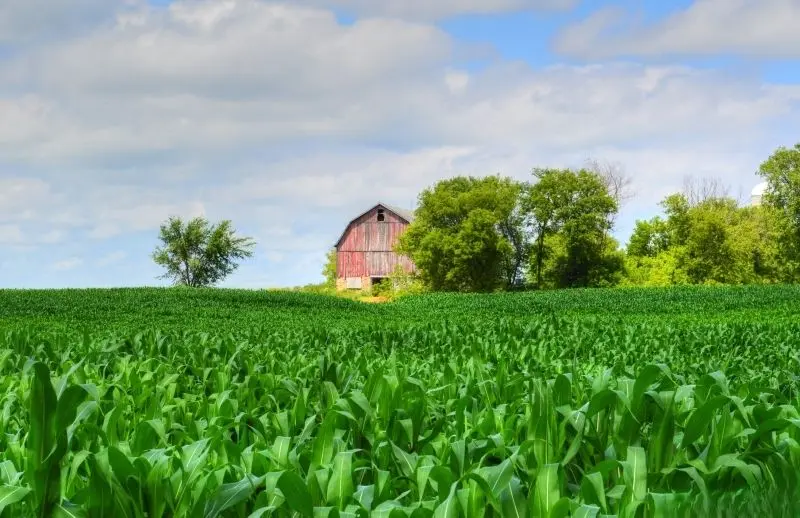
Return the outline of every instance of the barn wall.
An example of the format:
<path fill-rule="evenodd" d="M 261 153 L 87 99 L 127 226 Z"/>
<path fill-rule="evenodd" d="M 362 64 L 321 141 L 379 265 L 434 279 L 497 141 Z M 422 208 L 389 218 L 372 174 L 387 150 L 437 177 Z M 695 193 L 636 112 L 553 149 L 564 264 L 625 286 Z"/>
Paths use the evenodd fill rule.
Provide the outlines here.
<path fill-rule="evenodd" d="M 387 276 L 391 274 L 398 264 L 402 266 L 406 272 L 413 272 L 415 268 L 410 259 L 392 252 L 340 251 L 337 255 L 337 272 L 339 278 L 358 277 Z"/>
<path fill-rule="evenodd" d="M 379 222 L 372 221 L 350 226 L 339 248 L 340 251 L 359 251 L 382 252 L 392 251 L 399 237 L 408 225 L 403 223 Z"/>
<path fill-rule="evenodd" d="M 385 214 L 385 222 L 377 222 L 377 208 L 369 212 L 352 223 L 339 247 L 339 251 L 392 251 L 400 234 L 404 231 L 408 224 L 393 213 L 387 210 Z"/>

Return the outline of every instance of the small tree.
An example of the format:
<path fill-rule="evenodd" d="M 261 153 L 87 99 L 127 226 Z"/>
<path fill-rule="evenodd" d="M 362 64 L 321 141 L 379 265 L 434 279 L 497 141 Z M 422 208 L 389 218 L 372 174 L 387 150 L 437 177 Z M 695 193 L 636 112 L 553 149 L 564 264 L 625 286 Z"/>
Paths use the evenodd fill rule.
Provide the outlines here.
<path fill-rule="evenodd" d="M 178 217 L 170 217 L 166 223 L 161 225 L 159 238 L 163 245 L 157 248 L 152 256 L 156 263 L 166 268 L 166 273 L 158 278 L 171 278 L 174 284 L 195 287 L 211 286 L 221 281 L 238 267 L 236 260 L 253 256 L 252 247 L 256 244 L 250 237 L 237 237 L 229 219 L 225 220 L 216 225 L 211 225 L 205 218 L 197 217 L 185 223 Z"/>
<path fill-rule="evenodd" d="M 325 279 L 325 286 L 331 288 L 336 288 L 337 270 L 337 250 L 333 247 L 326 255 L 326 261 L 323 267 L 322 273 Z"/>

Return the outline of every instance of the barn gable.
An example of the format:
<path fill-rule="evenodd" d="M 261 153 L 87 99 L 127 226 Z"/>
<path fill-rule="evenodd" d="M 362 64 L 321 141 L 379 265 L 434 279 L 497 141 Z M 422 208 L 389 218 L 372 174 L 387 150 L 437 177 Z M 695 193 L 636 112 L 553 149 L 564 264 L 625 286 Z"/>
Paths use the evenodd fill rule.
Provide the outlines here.
<path fill-rule="evenodd" d="M 387 204 L 379 203 L 354 218 L 350 221 L 333 247 L 338 249 L 353 226 L 368 222 L 371 220 L 377 222 L 377 218 L 378 210 L 383 209 L 385 217 L 388 217 L 387 221 L 391 223 L 401 223 L 407 225 L 413 222 L 414 218 L 413 211 L 399 208 Z"/>
<path fill-rule="evenodd" d="M 385 204 L 379 203 L 351 220 L 335 245 L 337 256 L 337 285 L 340 289 L 369 287 L 370 284 L 388 276 L 400 265 L 407 272 L 413 272 L 414 266 L 410 259 L 395 253 L 394 248 L 399 237 L 414 219 L 412 212 Z"/>

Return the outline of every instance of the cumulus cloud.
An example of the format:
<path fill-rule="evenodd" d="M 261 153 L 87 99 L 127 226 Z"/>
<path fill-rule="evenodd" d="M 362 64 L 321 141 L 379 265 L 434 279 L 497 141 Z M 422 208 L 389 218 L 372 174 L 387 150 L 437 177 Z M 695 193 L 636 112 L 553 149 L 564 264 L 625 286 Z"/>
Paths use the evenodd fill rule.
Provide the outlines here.
<path fill-rule="evenodd" d="M 41 40 L 54 41 L 65 36 L 77 34 L 86 28 L 105 21 L 119 9 L 134 5 L 134 0 L 3 0 L 0 4 L 0 44 L 31 44 Z"/>
<path fill-rule="evenodd" d="M 239 2 L 182 2 L 165 11 L 143 10 L 135 26 L 122 24 L 11 62 L 5 67 L 27 94 L 7 97 L 0 106 L 1 160 L 52 165 L 74 164 L 82 169 L 151 161 L 162 167 L 170 161 L 247 154 L 318 145 L 337 146 L 367 142 L 382 147 L 409 148 L 532 145 L 545 149 L 583 148 L 597 143 L 614 144 L 633 138 L 656 137 L 682 131 L 715 131 L 717 140 L 734 133 L 739 125 L 756 125 L 793 108 L 793 92 L 767 88 L 754 81 L 678 67 L 619 65 L 577 67 L 559 66 L 538 70 L 519 64 L 499 64 L 472 75 L 451 65 L 456 42 L 432 25 L 385 19 L 361 21 L 352 26 L 340 25 L 331 12 L 244 0 Z"/>
<path fill-rule="evenodd" d="M 42 216 L 42 211 L 48 204 L 53 202 L 56 196 L 51 189 L 50 184 L 41 179 L 11 175 L 0 175 L 0 222 L 17 222 L 31 219 Z"/>
<path fill-rule="evenodd" d="M 118 250 L 103 256 L 97 260 L 95 264 L 100 267 L 105 267 L 123 260 L 127 257 L 128 253 L 122 250 Z"/>
<path fill-rule="evenodd" d="M 577 0 L 416 0 L 301 0 L 307 4 L 342 9 L 361 15 L 392 17 L 411 19 L 436 20 L 461 15 L 487 14 L 539 10 L 561 10 L 571 8 L 577 4 Z"/>
<path fill-rule="evenodd" d="M 236 228 L 258 240 L 257 257 L 230 281 L 236 284 L 286 284 L 286 278 L 312 280 L 318 275 L 325 253 L 352 216 L 378 200 L 412 208 L 420 190 L 455 174 L 504 174 L 527 179 L 533 166 L 581 166 L 588 157 L 621 162 L 634 179 L 638 196 L 619 219 L 622 227 L 635 217 L 649 217 L 664 194 L 680 187 L 685 174 L 720 176 L 733 185 L 751 186 L 757 164 L 782 142 L 782 129 L 800 124 L 798 87 L 763 84 L 758 78 L 683 67 L 617 63 L 586 66 L 555 66 L 537 69 L 521 63 L 496 62 L 478 72 L 457 67 L 456 59 L 466 49 L 439 28 L 416 17 L 362 19 L 353 24 L 340 24 L 333 13 L 315 5 L 197 0 L 178 2 L 163 10 L 140 5 L 52 46 L 33 48 L 0 61 L 0 243 L 19 247 L 72 245 L 55 257 L 98 257 L 108 274 L 117 263 L 91 251 L 105 241 L 145 269 L 161 222 L 171 215 L 232 219 Z M 513 5 L 478 1 L 470 5 Z M 140 282 L 150 282 L 153 274 L 147 271 Z"/>
<path fill-rule="evenodd" d="M 66 238 L 67 234 L 63 229 L 48 229 L 45 227 L 27 224 L 0 224 L 0 245 L 6 246 L 16 250 L 29 249 L 41 245 L 50 245 L 63 242 Z"/>
<path fill-rule="evenodd" d="M 58 261 L 52 264 L 52 269 L 58 271 L 65 271 L 75 269 L 83 264 L 83 260 L 77 257 L 74 257 Z"/>
<path fill-rule="evenodd" d="M 165 11 L 143 10 L 136 24 L 119 23 L 109 29 L 13 60 L 0 69 L 2 83 L 29 92 L 24 96 L 3 99 L 0 109 L 0 137 L 11 144 L 2 151 L 11 160 L 34 156 L 60 164 L 72 157 L 93 157 L 96 161 L 108 156 L 141 152 L 154 153 L 182 150 L 222 150 L 265 141 L 288 141 L 318 137 L 344 138 L 370 133 L 378 123 L 403 111 L 399 103 L 415 102 L 414 96 L 451 57 L 452 40 L 436 27 L 388 19 L 365 20 L 348 27 L 339 25 L 330 11 L 242 0 L 238 2 L 178 2 Z"/>
<path fill-rule="evenodd" d="M 24 239 L 24 235 L 20 226 L 16 225 L 6 224 L 4 225 L 0 225 L 0 244 L 8 245 L 9 244 L 17 244 L 22 243 Z"/>
<path fill-rule="evenodd" d="M 621 8 L 608 8 L 597 11 L 584 20 L 565 29 L 558 35 L 554 43 L 555 49 L 564 54 L 590 59 L 621 56 L 702 55 L 733 54 L 755 57 L 780 58 L 795 58 L 800 56 L 800 33 L 797 29 L 797 21 L 800 17 L 800 3 L 796 0 L 695 0 L 690 6 L 675 12 L 666 18 L 649 24 L 638 24 L 635 16 Z"/>

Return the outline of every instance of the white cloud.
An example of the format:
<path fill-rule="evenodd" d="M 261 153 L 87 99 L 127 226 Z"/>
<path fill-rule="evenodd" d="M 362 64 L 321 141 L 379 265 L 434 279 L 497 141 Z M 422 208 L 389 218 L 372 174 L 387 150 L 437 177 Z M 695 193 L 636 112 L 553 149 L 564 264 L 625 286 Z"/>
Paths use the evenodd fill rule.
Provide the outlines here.
<path fill-rule="evenodd" d="M 465 90 L 469 84 L 470 80 L 470 75 L 464 71 L 454 71 L 446 72 L 444 79 L 445 83 L 450 91 L 453 93 L 461 92 Z"/>
<path fill-rule="evenodd" d="M 105 255 L 98 259 L 95 264 L 100 267 L 105 267 L 123 260 L 128 256 L 127 252 L 120 250 Z"/>
<path fill-rule="evenodd" d="M 44 244 L 51 244 L 60 243 L 64 241 L 66 237 L 66 232 L 62 230 L 58 229 L 55 229 L 44 232 L 41 236 L 38 236 L 37 242 Z"/>
<path fill-rule="evenodd" d="M 638 24 L 632 15 L 619 8 L 608 8 L 595 12 L 586 19 L 563 30 L 555 40 L 555 49 L 561 53 L 590 59 L 621 55 L 634 56 L 659 56 L 671 54 L 696 55 L 732 54 L 773 58 L 800 58 L 800 33 L 797 29 L 797 22 L 800 18 L 800 3 L 796 0 L 695 0 L 691 5 L 672 14 L 665 19 L 649 24 Z"/>
<path fill-rule="evenodd" d="M 577 4 L 577 0 L 415 0 L 300 0 L 308 4 L 343 9 L 360 15 L 394 17 L 410 19 L 435 20 L 466 14 L 484 14 L 540 10 L 561 10 L 571 8 Z"/>
<path fill-rule="evenodd" d="M 75 212 L 75 222 L 90 227 L 88 237 L 95 239 L 106 239 L 124 233 L 155 229 L 170 216 L 177 216 L 188 218 L 205 215 L 205 208 L 201 202 L 181 199 L 182 195 L 178 192 L 155 189 L 121 189 L 110 187 L 100 187 L 93 196 L 90 204 L 80 207 L 71 207 Z M 109 194 L 117 191 L 117 195 L 110 198 Z"/>
<path fill-rule="evenodd" d="M 522 64 L 497 65 L 474 75 L 452 67 L 450 61 L 457 43 L 435 26 L 386 19 L 361 21 L 352 26 L 339 25 L 329 11 L 244 1 L 218 4 L 206 1 L 177 3 L 168 11 L 143 11 L 137 27 L 118 26 L 11 62 L 18 85 L 28 85 L 28 95 L 6 98 L 0 107 L 1 159 L 23 163 L 86 169 L 124 163 L 200 160 L 204 158 L 276 152 L 289 146 L 338 146 L 374 140 L 379 144 L 408 148 L 516 146 L 535 146 L 540 150 L 585 148 L 598 144 L 617 144 L 633 139 L 671 137 L 680 131 L 712 132 L 717 141 L 794 110 L 795 92 L 763 86 L 753 79 L 676 67 L 649 67 L 625 64 L 581 67 L 558 66 L 536 71 Z"/>
<path fill-rule="evenodd" d="M 65 271 L 75 269 L 83 264 L 83 260 L 77 257 L 74 257 L 59 261 L 52 264 L 52 269 L 59 271 Z"/>
<path fill-rule="evenodd" d="M 649 66 L 623 63 L 534 69 L 521 63 L 496 63 L 477 73 L 454 65 L 461 46 L 442 30 L 426 23 L 384 19 L 363 20 L 351 26 L 338 24 L 334 15 L 322 9 L 242 0 L 238 2 L 181 2 L 167 10 L 141 9 L 117 21 L 51 47 L 41 47 L 0 62 L 0 243 L 34 247 L 69 239 L 80 251 L 58 249 L 58 254 L 90 256 L 98 240 L 110 240 L 144 269 L 160 223 L 170 215 L 230 218 L 241 232 L 258 238 L 257 257 L 236 276 L 250 283 L 285 284 L 285 276 L 317 276 L 325 253 L 350 218 L 377 200 L 411 207 L 419 191 L 442 178 L 458 174 L 505 174 L 527 179 L 532 166 L 581 166 L 587 157 L 620 161 L 635 178 L 638 198 L 627 207 L 620 223 L 650 215 L 663 195 L 680 187 L 685 174 L 721 176 L 735 186 L 751 186 L 755 168 L 790 132 L 800 124 L 800 89 L 764 84 L 755 77 L 675 66 Z M 151 236 L 137 241 L 139 231 Z"/>
<path fill-rule="evenodd" d="M 65 35 L 74 34 L 105 19 L 117 9 L 126 5 L 131 5 L 135 2 L 121 0 L 3 0 L 0 4 L 0 45 L 4 43 L 30 43 L 40 39 L 52 40 Z"/>
<path fill-rule="evenodd" d="M 331 12 L 241 0 L 221 12 L 216 2 L 177 2 L 168 12 L 143 11 L 138 26 L 117 25 L 86 37 L 25 55 L 0 68 L 0 80 L 30 94 L 0 103 L 0 141 L 9 142 L 0 155 L 14 160 L 35 158 L 38 162 L 59 163 L 74 157 L 92 157 L 95 161 L 118 154 L 171 152 L 177 149 L 220 151 L 238 145 L 321 136 L 338 138 L 371 133 L 382 120 L 397 115 L 399 106 L 384 103 L 388 96 L 396 102 L 415 102 L 414 93 L 438 73 L 451 56 L 453 42 L 444 32 L 432 26 L 387 19 L 365 20 L 348 27 L 339 25 Z"/>
<path fill-rule="evenodd" d="M 26 178 L 19 176 L 4 176 L 0 173 L 0 222 L 17 222 L 31 219 L 41 214 L 42 208 L 53 202 L 56 197 L 52 191 L 50 184 L 40 179 L 34 178 Z"/>
<path fill-rule="evenodd" d="M 24 240 L 24 235 L 20 226 L 18 225 L 4 224 L 6 225 L 0 225 L 0 244 L 6 245 L 21 244 Z"/>
<path fill-rule="evenodd" d="M 52 229 L 48 230 L 40 226 L 34 226 L 29 223 L 25 224 L 0 224 L 0 245 L 9 246 L 19 249 L 29 249 L 41 245 L 50 245 L 60 243 L 64 241 L 67 234 L 63 229 Z"/>

